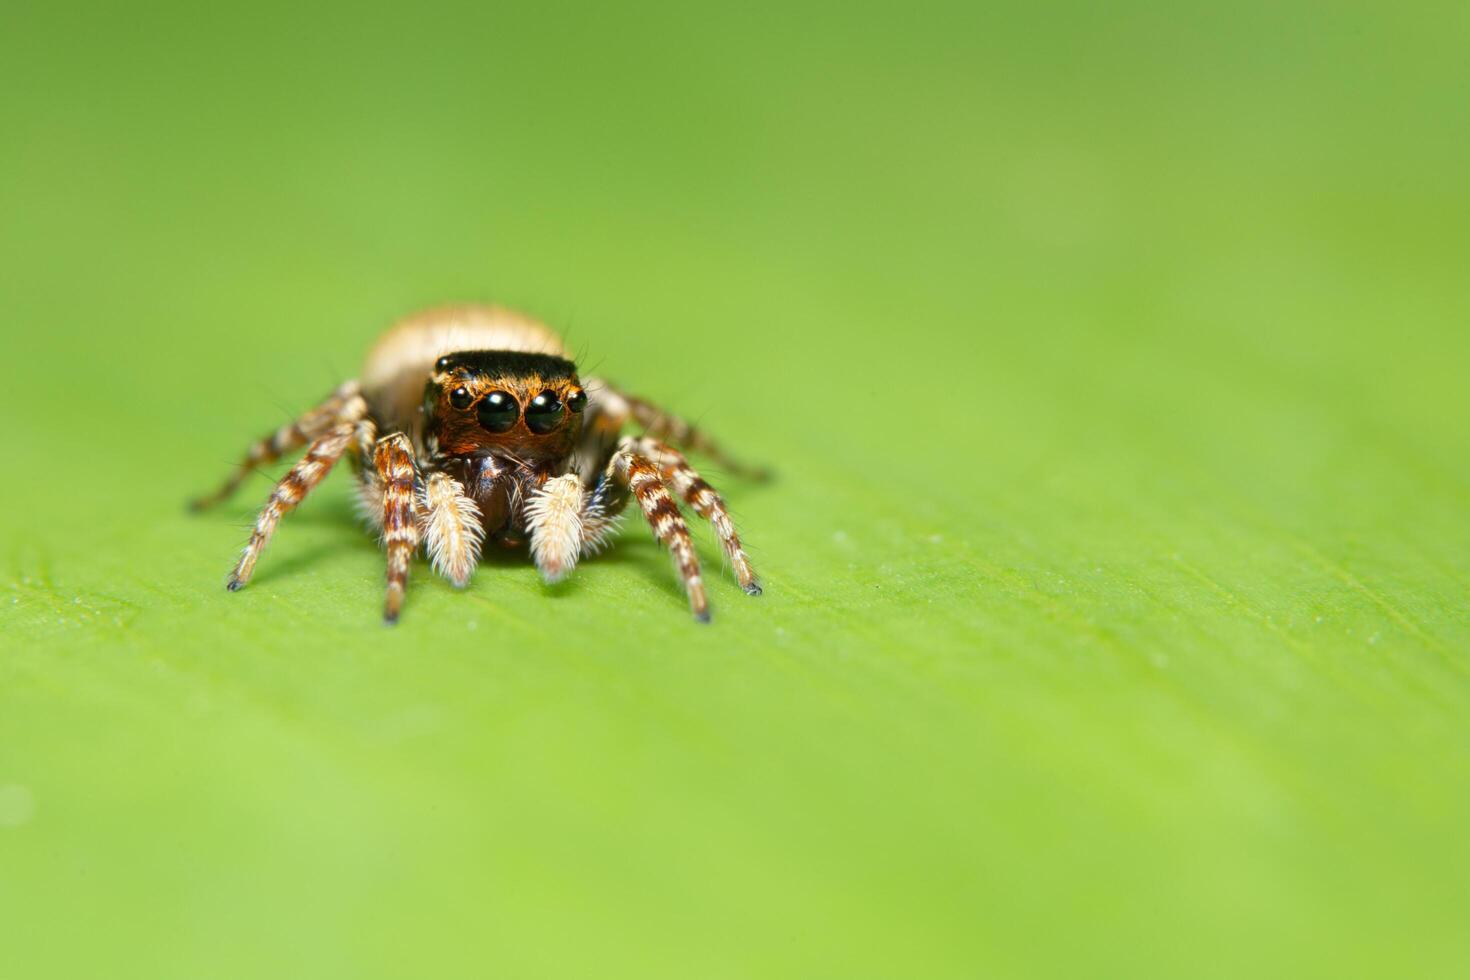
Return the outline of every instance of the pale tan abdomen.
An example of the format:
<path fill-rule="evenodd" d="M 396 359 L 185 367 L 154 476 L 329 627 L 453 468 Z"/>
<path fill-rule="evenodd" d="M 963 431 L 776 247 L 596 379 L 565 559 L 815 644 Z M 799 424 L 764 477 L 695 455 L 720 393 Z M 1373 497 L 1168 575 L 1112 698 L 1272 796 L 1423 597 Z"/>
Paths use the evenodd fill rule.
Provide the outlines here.
<path fill-rule="evenodd" d="M 444 354 L 485 350 L 513 351 L 568 356 L 559 337 L 545 325 L 523 313 L 496 306 L 462 305 L 432 308 L 402 320 L 385 332 L 368 354 L 360 378 L 364 395 L 384 432 L 411 431 L 435 361 Z"/>

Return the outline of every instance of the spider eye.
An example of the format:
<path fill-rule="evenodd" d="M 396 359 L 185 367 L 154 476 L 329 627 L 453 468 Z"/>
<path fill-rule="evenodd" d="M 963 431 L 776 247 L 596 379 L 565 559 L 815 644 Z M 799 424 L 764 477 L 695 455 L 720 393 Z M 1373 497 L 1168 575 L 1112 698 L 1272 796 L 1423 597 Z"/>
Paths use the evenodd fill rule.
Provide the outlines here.
<path fill-rule="evenodd" d="M 442 373 L 448 370 L 451 365 L 453 360 L 451 355 L 444 355 L 437 359 L 435 366 L 435 370 Z"/>
<path fill-rule="evenodd" d="M 452 390 L 449 396 L 450 404 L 455 408 L 461 410 L 468 408 L 472 401 L 471 393 L 464 386 L 459 386 Z"/>
<path fill-rule="evenodd" d="M 506 432 L 514 426 L 520 413 L 519 406 L 514 397 L 503 391 L 492 391 L 481 400 L 478 409 L 478 417 L 481 427 L 491 432 L 498 433 Z"/>
<path fill-rule="evenodd" d="M 580 389 L 576 389 L 567 399 L 567 407 L 574 413 L 579 413 L 583 411 L 587 402 L 587 397 L 584 390 Z"/>
<path fill-rule="evenodd" d="M 540 393 L 533 398 L 526 410 L 526 424 L 535 433 L 544 434 L 553 430 L 559 423 L 564 413 L 564 407 L 554 392 L 548 390 Z"/>

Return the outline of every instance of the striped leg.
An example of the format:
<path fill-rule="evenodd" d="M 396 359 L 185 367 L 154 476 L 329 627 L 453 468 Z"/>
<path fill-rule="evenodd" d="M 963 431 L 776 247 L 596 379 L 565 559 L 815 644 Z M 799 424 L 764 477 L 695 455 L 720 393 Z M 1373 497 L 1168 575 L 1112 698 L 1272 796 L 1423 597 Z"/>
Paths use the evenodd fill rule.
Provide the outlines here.
<path fill-rule="evenodd" d="M 403 433 L 395 433 L 378 440 L 374 456 L 374 467 L 382 488 L 381 525 L 387 556 L 387 581 L 384 614 L 385 623 L 396 623 L 401 609 L 412 557 L 418 545 L 419 533 L 415 517 L 416 473 L 411 444 Z"/>
<path fill-rule="evenodd" d="M 762 590 L 755 573 L 742 547 L 740 539 L 721 496 L 693 469 L 679 452 L 651 438 L 646 437 L 636 442 L 638 452 L 654 462 L 663 478 L 675 492 L 702 517 L 711 523 L 741 587 L 750 596 L 760 595 Z"/>
<path fill-rule="evenodd" d="M 753 467 L 736 460 L 711 438 L 684 419 L 649 402 L 627 394 L 600 379 L 589 378 L 586 385 L 590 400 L 587 424 L 594 434 L 615 437 L 630 420 L 643 427 L 645 435 L 665 443 L 672 448 L 700 453 L 707 456 L 722 468 L 734 474 L 755 479 L 768 479 L 771 473 L 763 467 Z"/>
<path fill-rule="evenodd" d="M 321 404 L 251 446 L 233 474 L 213 493 L 197 498 L 189 504 L 192 510 L 201 511 L 218 504 L 229 498 L 254 471 L 279 459 L 285 454 L 318 438 L 340 422 L 356 420 L 366 415 L 367 407 L 360 395 L 357 381 L 349 381 L 341 386 Z"/>
<path fill-rule="evenodd" d="M 229 591 L 237 591 L 249 582 L 258 558 L 270 540 L 281 518 L 295 508 L 315 486 L 322 481 L 349 445 L 355 428 L 354 423 L 341 422 L 316 439 L 301 460 L 278 482 L 267 503 L 258 516 L 251 538 L 227 582 Z"/>
<path fill-rule="evenodd" d="M 691 610 L 698 621 L 709 622 L 710 614 L 694 545 L 686 523 L 660 475 L 655 463 L 639 452 L 635 441 L 630 438 L 623 440 L 608 464 L 604 479 L 590 500 L 584 517 L 585 537 L 593 546 L 613 517 L 617 502 L 626 503 L 626 498 L 608 487 L 613 482 L 627 488 L 638 504 L 658 540 L 670 551 L 688 596 Z M 613 501 L 613 509 L 609 508 L 609 500 Z"/>

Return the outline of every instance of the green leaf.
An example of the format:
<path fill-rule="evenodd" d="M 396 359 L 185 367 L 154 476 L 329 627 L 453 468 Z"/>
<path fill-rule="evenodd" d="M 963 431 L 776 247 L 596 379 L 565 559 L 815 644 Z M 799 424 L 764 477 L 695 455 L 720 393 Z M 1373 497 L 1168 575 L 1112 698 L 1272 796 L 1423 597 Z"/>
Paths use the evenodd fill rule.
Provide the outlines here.
<path fill-rule="evenodd" d="M 0 972 L 5 977 L 1459 977 L 1470 963 L 1470 457 L 1466 457 L 1470 198 L 1464 19 L 1403 4 L 1335 10 L 1251 0 L 1243 5 L 944 5 L 861 11 L 846 4 L 384 12 L 345 6 L 24 11 L 0 33 L 0 394 L 7 420 L 0 553 Z M 399 315 L 452 299 L 523 306 L 564 331 L 585 367 L 694 418 L 737 453 L 778 471 L 765 485 L 703 467 L 730 503 L 767 591 L 742 595 L 699 526 L 715 621 L 692 622 L 667 558 L 634 515 L 612 549 L 550 588 L 516 555 L 492 555 L 460 592 L 417 563 L 399 626 L 381 625 L 383 555 L 352 514 L 350 473 L 336 473 L 281 529 L 248 589 L 227 595 L 222 584 L 279 467 L 215 513 L 184 513 L 255 439 L 352 376 L 373 336 Z"/>

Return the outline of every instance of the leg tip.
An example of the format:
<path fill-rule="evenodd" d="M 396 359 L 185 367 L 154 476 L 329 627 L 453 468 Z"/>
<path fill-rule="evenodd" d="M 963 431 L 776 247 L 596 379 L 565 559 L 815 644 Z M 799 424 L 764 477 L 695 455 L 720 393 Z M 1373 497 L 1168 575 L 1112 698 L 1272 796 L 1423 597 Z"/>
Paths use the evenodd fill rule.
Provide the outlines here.
<path fill-rule="evenodd" d="M 698 623 L 707 624 L 711 622 L 711 611 L 707 608 L 694 612 L 694 618 Z"/>
<path fill-rule="evenodd" d="M 237 592 L 243 588 L 244 583 L 237 578 L 231 577 L 226 584 L 226 590 L 230 592 Z"/>
<path fill-rule="evenodd" d="M 745 593 L 749 596 L 755 597 L 763 594 L 763 588 L 758 582 L 752 581 L 742 587 Z"/>
<path fill-rule="evenodd" d="M 383 605 L 383 621 L 385 626 L 392 626 L 396 624 L 400 615 L 404 599 L 404 591 L 402 585 L 398 583 L 391 583 L 388 588 Z"/>

